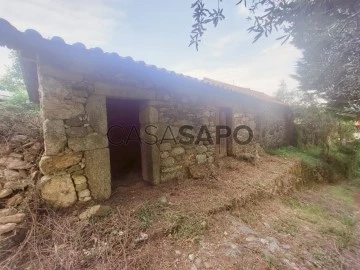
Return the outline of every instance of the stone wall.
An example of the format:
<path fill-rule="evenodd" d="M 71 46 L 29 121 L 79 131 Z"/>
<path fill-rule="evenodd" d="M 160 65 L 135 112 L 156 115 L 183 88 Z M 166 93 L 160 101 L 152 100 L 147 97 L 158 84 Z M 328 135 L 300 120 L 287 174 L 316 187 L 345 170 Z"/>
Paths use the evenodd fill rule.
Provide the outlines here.
<path fill-rule="evenodd" d="M 105 97 L 93 95 L 93 86 L 76 80 L 54 78 L 45 72 L 39 72 L 41 104 L 43 123 L 45 151 L 39 165 L 41 171 L 44 175 L 41 180 L 41 190 L 43 198 L 55 206 L 66 207 L 78 201 L 87 201 L 93 199 L 107 199 L 110 195 L 110 175 L 101 175 L 102 183 L 98 185 L 99 170 L 110 171 L 109 166 L 106 113 Z"/>
<path fill-rule="evenodd" d="M 165 182 L 174 178 L 183 178 L 188 176 L 188 168 L 194 165 L 209 163 L 213 163 L 215 154 L 215 145 L 211 145 L 209 142 L 201 141 L 196 145 L 195 142 L 201 126 L 207 126 L 211 136 L 215 140 L 216 108 L 205 106 L 197 106 L 189 102 L 167 102 L 166 104 L 156 106 L 159 113 L 159 122 L 157 135 L 160 140 L 158 146 L 160 151 L 161 169 L 161 182 Z M 194 130 L 189 133 L 193 135 L 195 139 L 194 143 L 190 144 L 181 143 L 180 140 L 185 138 L 179 134 L 179 128 L 186 125 L 193 126 Z"/>

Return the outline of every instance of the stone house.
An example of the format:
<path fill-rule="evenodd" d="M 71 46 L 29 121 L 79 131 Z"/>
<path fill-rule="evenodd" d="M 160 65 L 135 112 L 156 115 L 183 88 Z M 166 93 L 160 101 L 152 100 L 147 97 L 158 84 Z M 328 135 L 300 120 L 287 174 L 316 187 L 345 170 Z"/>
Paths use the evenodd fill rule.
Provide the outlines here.
<path fill-rule="evenodd" d="M 289 143 L 292 127 L 291 111 L 289 107 L 262 93 L 208 79 L 200 80 L 185 76 L 136 61 L 129 57 L 121 57 L 115 53 L 105 53 L 99 48 L 87 49 L 82 43 L 67 44 L 59 36 L 47 40 L 34 30 L 19 31 L 8 22 L 0 18 L 0 45 L 16 50 L 20 57 L 25 82 L 31 102 L 40 102 L 43 121 L 45 151 L 39 165 L 43 176 L 40 185 L 43 198 L 58 207 L 66 207 L 78 201 L 103 200 L 110 197 L 112 186 L 130 175 L 155 185 L 176 178 L 188 177 L 190 169 L 195 166 L 208 166 L 224 156 L 238 156 L 244 153 L 256 154 L 257 147 L 269 148 L 281 146 Z M 240 125 L 248 126 L 251 130 L 241 130 L 237 135 L 242 142 L 253 135 L 252 141 L 240 145 L 232 135 L 216 141 L 216 133 L 224 135 L 224 130 L 218 131 L 216 126 L 229 126 L 232 132 Z M 129 143 L 125 144 L 120 138 L 125 132 Z M 190 143 L 192 134 L 197 141 Z M 210 134 L 212 141 L 204 140 Z M 184 126 L 188 128 L 185 138 L 184 133 Z M 187 143 L 181 143 L 182 139 L 188 139 Z"/>

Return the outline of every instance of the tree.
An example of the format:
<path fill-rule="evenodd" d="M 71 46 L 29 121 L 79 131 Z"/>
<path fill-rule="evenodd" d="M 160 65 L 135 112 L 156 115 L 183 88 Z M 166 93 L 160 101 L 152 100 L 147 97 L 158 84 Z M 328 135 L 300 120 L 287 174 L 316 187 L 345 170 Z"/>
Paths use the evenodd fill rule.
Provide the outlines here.
<path fill-rule="evenodd" d="M 15 51 L 10 52 L 11 65 L 7 67 L 5 74 L 0 78 L 0 88 L 3 90 L 14 93 L 19 92 L 25 92 L 26 88 L 23 79 L 22 71 L 21 70 L 20 61 Z"/>
<path fill-rule="evenodd" d="M 291 93 L 290 92 L 284 79 L 280 83 L 279 87 L 275 95 L 275 98 L 285 103 L 290 104 L 291 101 L 290 98 L 289 99 Z"/>
<path fill-rule="evenodd" d="M 253 20 L 253 25 L 248 29 L 250 33 L 255 33 L 254 42 L 264 36 L 266 37 L 274 31 L 282 30 L 283 35 L 277 38 L 285 42 L 291 37 L 294 45 L 303 50 L 304 56 L 299 63 L 296 77 L 300 82 L 300 88 L 308 95 L 312 94 L 316 98 L 322 98 L 328 101 L 328 106 L 360 115 L 360 0 L 253 0 L 249 8 L 251 15 L 248 19 Z M 190 45 L 194 45 L 198 48 L 201 38 L 206 30 L 205 26 L 211 22 L 217 27 L 217 23 L 225 18 L 221 4 L 222 0 L 218 0 L 218 8 L 210 11 L 205 4 L 205 0 L 196 0 L 192 6 L 194 12 L 193 16 L 195 20 L 190 37 Z M 247 0 L 240 0 L 236 5 L 243 4 L 247 6 Z"/>

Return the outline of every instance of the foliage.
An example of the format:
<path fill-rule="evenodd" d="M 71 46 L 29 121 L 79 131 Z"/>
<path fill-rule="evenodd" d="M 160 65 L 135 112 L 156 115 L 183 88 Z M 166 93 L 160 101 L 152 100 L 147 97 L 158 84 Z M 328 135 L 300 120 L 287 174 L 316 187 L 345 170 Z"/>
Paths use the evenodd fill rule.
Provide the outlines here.
<path fill-rule="evenodd" d="M 0 89 L 10 92 L 14 93 L 19 92 L 25 92 L 26 88 L 23 79 L 21 68 L 20 61 L 15 51 L 10 52 L 10 57 L 12 61 L 11 65 L 7 67 L 5 74 L 1 79 L 0 77 Z"/>
<path fill-rule="evenodd" d="M 226 18 L 223 14 L 223 9 L 220 9 L 220 2 L 223 0 L 218 0 L 218 5 L 217 9 L 212 9 L 212 11 L 206 8 L 204 2 L 201 0 L 196 0 L 191 6 L 192 9 L 194 9 L 193 16 L 195 22 L 192 26 L 193 29 L 190 36 L 191 40 L 189 46 L 194 44 L 198 51 L 198 46 L 201 41 L 201 38 L 206 30 L 205 25 L 212 22 L 215 27 L 217 26 L 219 21 L 220 21 Z"/>
<path fill-rule="evenodd" d="M 247 30 L 255 34 L 254 42 L 264 36 L 266 37 L 274 31 L 281 31 L 284 35 L 278 38 L 284 42 L 292 36 L 292 42 L 299 48 L 303 50 L 303 58 L 299 63 L 296 77 L 300 82 L 302 90 L 316 98 L 321 98 L 328 101 L 327 106 L 360 115 L 360 4 L 359 0 L 319 0 L 315 1 L 297 0 L 252 0 L 252 4 L 248 8 L 251 15 L 248 19 L 253 21 L 253 25 Z M 224 20 L 223 11 L 220 6 L 221 1 L 218 0 L 217 12 L 210 12 L 203 0 L 198 0 L 193 4 L 195 23 L 192 30 L 190 46 L 194 44 L 198 49 L 200 38 L 206 30 L 205 25 L 212 22 L 217 26 L 219 13 Z M 239 0 L 236 5 L 243 4 L 247 6 L 247 0 Z"/>
<path fill-rule="evenodd" d="M 35 133 L 39 135 L 42 125 L 40 114 L 40 108 L 38 104 L 28 102 L 27 92 L 19 91 L 13 94 L 9 99 L 0 103 L 0 143 L 2 143 L 15 134 L 19 131 L 22 133 Z"/>
<path fill-rule="evenodd" d="M 286 147 L 273 150 L 269 153 L 272 154 L 287 157 L 293 157 L 301 159 L 306 166 L 312 170 L 316 170 L 322 175 L 324 171 L 328 172 L 327 177 L 332 177 L 337 174 L 342 176 L 347 179 L 355 180 L 360 178 L 360 141 L 353 141 L 344 145 L 340 144 L 333 144 L 330 148 L 329 154 L 325 157 L 321 148 L 316 146 L 308 147 L 302 149 L 291 147 Z M 330 181 L 334 179 L 326 179 Z"/>
<path fill-rule="evenodd" d="M 301 92 L 300 92 L 296 90 L 292 90 L 288 89 L 288 87 L 285 81 L 283 80 L 282 80 L 276 93 L 275 94 L 275 98 L 282 102 L 286 104 L 293 105 L 300 105 L 304 98 Z"/>
<path fill-rule="evenodd" d="M 298 146 L 302 147 L 311 145 L 314 146 L 320 146 L 324 148 L 327 147 L 330 142 L 332 134 L 334 133 L 336 126 L 336 121 L 334 117 L 327 111 L 318 106 L 312 105 L 308 107 L 298 107 L 295 113 L 295 123 L 297 131 Z"/>

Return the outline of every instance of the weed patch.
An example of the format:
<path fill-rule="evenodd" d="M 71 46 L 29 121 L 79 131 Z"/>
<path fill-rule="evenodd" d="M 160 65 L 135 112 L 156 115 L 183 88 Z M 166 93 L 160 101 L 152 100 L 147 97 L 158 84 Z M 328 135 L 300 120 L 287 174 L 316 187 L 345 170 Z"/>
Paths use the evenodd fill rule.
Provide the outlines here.
<path fill-rule="evenodd" d="M 156 219 L 156 206 L 148 203 L 149 202 L 145 202 L 140 208 L 137 215 L 141 223 L 141 227 L 144 229 L 148 229 L 154 223 Z"/>
<path fill-rule="evenodd" d="M 284 219 L 281 219 L 275 222 L 274 227 L 275 230 L 280 233 L 290 234 L 291 236 L 295 236 L 295 235 L 299 230 L 299 228 L 296 219 L 288 218 Z"/>
<path fill-rule="evenodd" d="M 168 228 L 167 233 L 176 239 L 182 238 L 189 239 L 193 239 L 203 235 L 207 225 L 206 219 L 199 216 L 191 214 L 192 215 L 178 212 L 169 212 L 166 217 L 168 224 Z"/>

